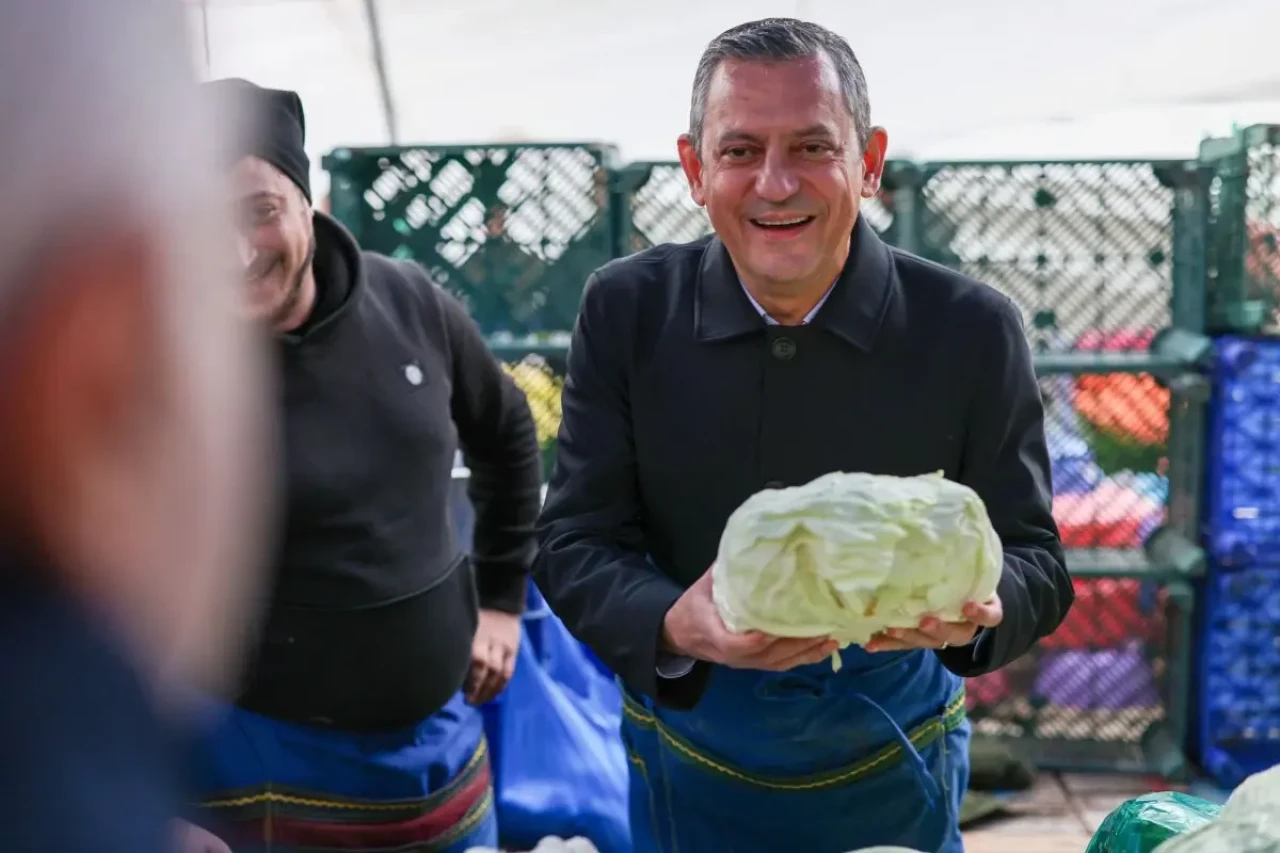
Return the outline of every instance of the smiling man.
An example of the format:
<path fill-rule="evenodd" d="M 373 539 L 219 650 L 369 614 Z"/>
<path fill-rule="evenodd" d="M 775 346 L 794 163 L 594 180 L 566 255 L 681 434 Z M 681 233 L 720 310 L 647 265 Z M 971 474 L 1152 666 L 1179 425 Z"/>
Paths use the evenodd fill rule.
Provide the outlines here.
<path fill-rule="evenodd" d="M 461 850 L 497 840 L 480 708 L 504 688 L 513 671 L 540 499 L 541 463 L 534 424 L 525 397 L 503 371 L 464 309 L 413 264 L 361 250 L 350 233 L 330 216 L 312 209 L 303 107 L 297 95 L 236 79 L 210 82 L 206 91 L 255 120 L 258 132 L 232 155 L 227 178 L 237 206 L 240 251 L 243 309 L 273 341 L 281 393 L 284 516 L 277 535 L 265 629 L 221 726 L 200 747 L 204 818 L 238 850 L 300 848 Z M 451 517 L 452 467 L 460 445 L 471 470 L 470 492 L 476 511 L 473 554 L 463 551 Z"/>
<path fill-rule="evenodd" d="M 557 465 L 541 520 L 536 579 L 557 613 L 623 680 L 628 691 L 623 732 L 632 766 L 632 825 L 637 853 L 665 850 L 806 851 L 833 853 L 882 844 L 949 853 L 962 850 L 957 811 L 969 777 L 962 677 L 987 673 L 1015 659 L 1059 624 L 1073 597 L 1052 515 L 1042 405 L 1018 309 L 1001 294 L 964 276 L 886 246 L 859 214 L 860 203 L 877 194 L 888 142 L 884 131 L 871 125 L 864 75 L 846 41 L 815 24 L 771 18 L 735 27 L 710 43 L 695 73 L 689 131 L 678 144 L 694 201 L 707 209 L 716 235 L 688 245 L 663 245 L 603 267 L 588 280 L 570 353 Z M 730 634 L 716 613 L 709 572 L 725 522 L 742 501 L 762 488 L 795 486 L 836 470 L 907 476 L 936 471 L 977 490 L 1005 547 L 997 597 L 968 603 L 962 623 L 924 619 L 918 627 L 842 650 L 843 667 L 832 672 L 833 642 Z"/>

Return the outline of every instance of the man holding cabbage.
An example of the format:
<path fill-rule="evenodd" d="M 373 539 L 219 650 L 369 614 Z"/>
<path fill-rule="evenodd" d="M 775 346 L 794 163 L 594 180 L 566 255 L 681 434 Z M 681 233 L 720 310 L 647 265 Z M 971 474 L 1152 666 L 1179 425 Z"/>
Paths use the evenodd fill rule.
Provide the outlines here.
<path fill-rule="evenodd" d="M 885 160 L 887 134 L 870 124 L 865 78 L 847 42 L 817 25 L 771 18 L 730 29 L 709 44 L 695 75 L 689 130 L 678 145 L 694 201 L 706 207 L 716 235 L 690 244 L 660 246 L 598 269 L 586 286 L 569 358 L 557 465 L 541 522 L 536 578 L 560 618 L 620 677 L 626 691 L 623 731 L 632 769 L 632 826 L 636 851 L 838 853 L 881 844 L 948 853 L 962 850 L 957 812 L 969 776 L 963 680 L 1005 666 L 1058 626 L 1073 592 L 1053 519 L 1041 400 L 1018 309 L 999 292 L 887 246 L 858 214 L 860 200 L 876 196 Z"/>

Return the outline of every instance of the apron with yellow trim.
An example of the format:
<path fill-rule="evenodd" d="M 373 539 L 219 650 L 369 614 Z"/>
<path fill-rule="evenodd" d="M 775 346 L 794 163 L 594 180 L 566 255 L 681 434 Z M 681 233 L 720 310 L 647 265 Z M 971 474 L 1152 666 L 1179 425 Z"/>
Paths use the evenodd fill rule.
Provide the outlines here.
<path fill-rule="evenodd" d="M 791 849 L 808 853 L 840 853 L 878 845 L 895 845 L 929 853 L 960 853 L 963 849 L 958 823 L 959 805 L 968 783 L 968 729 L 962 682 L 929 651 L 870 654 L 857 646 L 842 650 L 842 668 L 835 673 L 829 661 L 779 674 L 715 667 L 705 694 L 694 711 L 680 712 L 657 708 L 648 699 L 627 694 L 622 729 L 631 768 L 631 819 L 635 853 L 769 853 Z"/>
<path fill-rule="evenodd" d="M 481 714 L 458 694 L 443 708 L 417 725 L 394 731 L 356 734 L 277 721 L 234 707 L 223 707 L 216 722 L 195 747 L 193 768 L 199 803 L 191 819 L 223 838 L 236 853 L 300 853 L 402 851 L 417 853 L 461 853 L 473 847 L 496 847 L 498 840 L 488 753 Z"/>

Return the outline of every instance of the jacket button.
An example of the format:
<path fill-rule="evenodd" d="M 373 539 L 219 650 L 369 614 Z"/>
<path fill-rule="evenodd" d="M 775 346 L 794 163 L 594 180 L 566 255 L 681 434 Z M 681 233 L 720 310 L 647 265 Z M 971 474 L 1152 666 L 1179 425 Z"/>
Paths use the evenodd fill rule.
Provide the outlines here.
<path fill-rule="evenodd" d="M 776 480 L 771 480 L 766 482 L 764 488 L 767 489 L 780 489 L 785 487 L 784 483 L 780 481 Z"/>
<path fill-rule="evenodd" d="M 773 341 L 771 348 L 772 355 L 779 360 L 788 360 L 794 357 L 796 353 L 797 347 L 795 343 L 792 339 L 785 337 L 780 337 Z"/>

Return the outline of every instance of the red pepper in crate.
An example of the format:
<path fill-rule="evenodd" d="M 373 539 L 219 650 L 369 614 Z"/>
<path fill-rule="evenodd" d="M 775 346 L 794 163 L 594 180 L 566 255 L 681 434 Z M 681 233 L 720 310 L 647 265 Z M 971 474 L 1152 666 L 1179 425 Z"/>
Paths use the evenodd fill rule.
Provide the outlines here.
<path fill-rule="evenodd" d="M 1133 579 L 1099 578 L 1074 580 L 1075 602 L 1057 631 L 1040 642 L 1040 647 L 1050 649 L 1099 649 L 1114 648 L 1136 640 L 1148 642 L 1157 637 L 1163 626 L 1163 590 L 1157 597 L 1156 606 L 1147 610 L 1143 606 L 1140 581 Z"/>
<path fill-rule="evenodd" d="M 971 711 L 978 706 L 988 707 L 997 705 L 1010 697 L 1012 693 L 1009 675 L 1005 670 L 999 670 L 966 680 L 966 708 Z"/>

